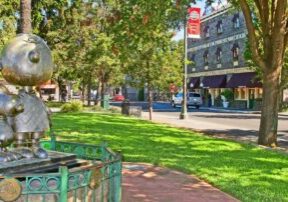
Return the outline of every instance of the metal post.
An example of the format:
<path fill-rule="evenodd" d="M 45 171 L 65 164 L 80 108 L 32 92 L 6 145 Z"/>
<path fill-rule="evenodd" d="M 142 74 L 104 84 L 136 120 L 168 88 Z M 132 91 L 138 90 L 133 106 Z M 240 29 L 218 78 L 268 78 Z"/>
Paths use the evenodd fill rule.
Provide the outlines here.
<path fill-rule="evenodd" d="M 51 134 L 51 138 L 50 136 L 51 140 L 51 145 L 50 149 L 54 151 L 56 151 L 56 136 L 53 131 Z"/>
<path fill-rule="evenodd" d="M 61 189 L 60 196 L 60 202 L 67 202 L 68 200 L 68 168 L 66 166 L 62 166 L 60 167 L 61 181 L 61 186 L 60 191 Z"/>
<path fill-rule="evenodd" d="M 187 110 L 187 66 L 186 62 L 187 58 L 187 23 L 186 17 L 185 15 L 184 26 L 184 67 L 183 84 L 183 99 L 181 111 L 179 119 L 186 119 L 188 117 Z"/>

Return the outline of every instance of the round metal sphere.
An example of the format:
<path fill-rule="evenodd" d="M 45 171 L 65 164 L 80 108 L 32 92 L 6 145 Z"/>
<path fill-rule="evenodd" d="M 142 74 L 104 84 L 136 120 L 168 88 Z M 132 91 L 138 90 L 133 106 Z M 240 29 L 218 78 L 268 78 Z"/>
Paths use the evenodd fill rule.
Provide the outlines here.
<path fill-rule="evenodd" d="M 10 83 L 15 85 L 26 86 L 33 86 L 38 85 L 44 83 L 50 79 L 52 75 L 53 71 L 53 64 L 52 59 L 51 52 L 44 40 L 37 36 L 32 34 L 19 34 L 6 45 L 3 50 L 1 58 L 2 60 L 2 74 L 6 81 Z"/>

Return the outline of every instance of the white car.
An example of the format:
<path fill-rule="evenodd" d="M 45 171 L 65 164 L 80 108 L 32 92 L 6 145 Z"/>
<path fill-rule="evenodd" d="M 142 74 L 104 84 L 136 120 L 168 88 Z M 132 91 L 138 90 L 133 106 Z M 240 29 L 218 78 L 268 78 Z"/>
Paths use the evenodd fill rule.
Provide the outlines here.
<path fill-rule="evenodd" d="M 187 98 L 187 107 L 192 106 L 196 107 L 198 110 L 200 107 L 203 103 L 201 95 L 198 93 L 193 92 L 189 92 Z M 182 106 L 183 97 L 183 93 L 179 93 L 174 96 L 173 97 L 171 103 L 172 107 L 181 106 Z"/>

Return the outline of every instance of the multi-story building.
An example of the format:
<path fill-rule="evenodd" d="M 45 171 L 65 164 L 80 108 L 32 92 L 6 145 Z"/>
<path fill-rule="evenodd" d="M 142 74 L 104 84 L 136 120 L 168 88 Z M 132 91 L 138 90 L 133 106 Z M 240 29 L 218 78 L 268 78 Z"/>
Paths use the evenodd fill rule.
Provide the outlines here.
<path fill-rule="evenodd" d="M 228 90 L 233 93 L 234 100 L 230 102 L 229 106 L 237 108 L 255 108 L 255 100 L 262 97 L 262 85 L 256 77 L 256 73 L 246 64 L 244 57 L 244 52 L 246 48 L 247 36 L 247 31 L 244 17 L 241 11 L 233 11 L 226 7 L 215 11 L 208 15 L 202 16 L 201 21 L 201 39 L 188 39 L 188 51 L 187 49 L 188 59 L 192 62 L 188 66 L 188 79 L 189 77 L 188 88 L 191 91 L 196 91 L 201 93 L 206 101 L 205 103 L 214 106 L 218 106 L 222 105 L 221 96 L 221 92 Z"/>

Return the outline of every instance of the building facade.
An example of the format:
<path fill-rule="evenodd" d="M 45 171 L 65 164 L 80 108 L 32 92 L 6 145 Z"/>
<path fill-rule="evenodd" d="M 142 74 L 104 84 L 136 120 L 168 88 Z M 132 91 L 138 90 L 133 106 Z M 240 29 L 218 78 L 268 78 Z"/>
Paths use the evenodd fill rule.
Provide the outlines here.
<path fill-rule="evenodd" d="M 261 102 L 262 94 L 262 85 L 257 78 L 256 73 L 245 63 L 244 54 L 246 48 L 247 38 L 247 31 L 244 17 L 241 11 L 232 11 L 228 8 L 223 8 L 201 17 L 201 39 L 188 39 L 188 44 L 187 57 L 192 62 L 188 66 L 188 87 L 189 91 L 193 91 L 200 92 L 203 96 L 205 105 L 221 107 L 225 98 L 229 92 L 232 96 L 232 99 L 229 99 L 229 107 L 233 108 L 252 109 L 256 109 Z M 256 103 L 259 99 L 259 104 Z"/>

